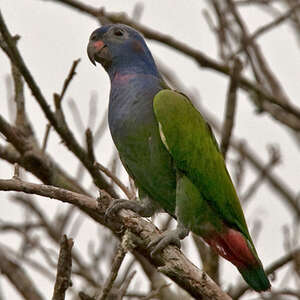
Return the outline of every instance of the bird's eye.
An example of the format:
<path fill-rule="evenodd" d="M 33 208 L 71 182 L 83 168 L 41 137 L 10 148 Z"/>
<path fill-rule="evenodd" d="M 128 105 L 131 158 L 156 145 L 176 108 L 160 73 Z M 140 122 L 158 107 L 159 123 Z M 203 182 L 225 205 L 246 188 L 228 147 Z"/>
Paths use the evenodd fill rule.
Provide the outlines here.
<path fill-rule="evenodd" d="M 124 34 L 122 30 L 119 29 L 115 31 L 114 34 L 116 36 L 123 36 L 123 34 Z"/>
<path fill-rule="evenodd" d="M 97 37 L 97 36 L 98 35 L 94 34 L 89 38 L 93 41 L 95 41 Z"/>

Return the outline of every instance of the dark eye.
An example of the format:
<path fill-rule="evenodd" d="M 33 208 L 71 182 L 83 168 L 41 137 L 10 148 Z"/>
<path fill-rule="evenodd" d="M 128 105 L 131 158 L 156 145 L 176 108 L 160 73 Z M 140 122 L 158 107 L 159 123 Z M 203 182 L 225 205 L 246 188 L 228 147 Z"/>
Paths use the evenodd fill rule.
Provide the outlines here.
<path fill-rule="evenodd" d="M 115 37 L 116 36 L 123 36 L 124 34 L 122 30 L 118 29 L 114 32 Z"/>
<path fill-rule="evenodd" d="M 97 36 L 96 34 L 91 34 L 93 35 L 89 38 L 93 41 L 96 40 Z"/>

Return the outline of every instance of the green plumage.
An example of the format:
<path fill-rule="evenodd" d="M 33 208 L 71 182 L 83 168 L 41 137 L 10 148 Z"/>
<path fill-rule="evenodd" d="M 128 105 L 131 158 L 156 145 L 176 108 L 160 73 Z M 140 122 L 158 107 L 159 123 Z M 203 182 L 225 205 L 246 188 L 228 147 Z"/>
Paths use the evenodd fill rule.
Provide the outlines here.
<path fill-rule="evenodd" d="M 202 196 L 215 211 L 219 215 L 227 222 L 241 231 L 250 239 L 250 237 L 241 207 L 233 185 L 225 165 L 223 157 L 218 148 L 208 125 L 201 115 L 184 95 L 170 90 L 163 90 L 156 95 L 154 99 L 154 111 L 162 132 L 165 138 L 165 142 L 168 149 L 175 162 L 177 168 L 183 172 L 199 189 Z"/>
<path fill-rule="evenodd" d="M 249 233 L 242 209 L 234 187 L 228 172 L 222 155 L 219 150 L 217 143 L 209 126 L 201 115 L 194 107 L 187 97 L 182 94 L 169 90 L 161 90 L 154 98 L 153 107 L 159 126 L 161 138 L 163 142 L 174 160 L 174 164 L 177 170 L 176 213 L 179 221 L 193 232 L 201 236 L 221 255 L 236 265 L 243 277 L 255 290 L 259 291 L 268 289 L 270 285 L 257 254 Z"/>

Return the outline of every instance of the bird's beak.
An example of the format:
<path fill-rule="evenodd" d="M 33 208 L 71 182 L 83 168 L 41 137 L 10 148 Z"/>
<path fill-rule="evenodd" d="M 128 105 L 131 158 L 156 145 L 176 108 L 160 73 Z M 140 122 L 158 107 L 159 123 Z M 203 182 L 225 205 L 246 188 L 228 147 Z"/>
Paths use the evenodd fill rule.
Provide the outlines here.
<path fill-rule="evenodd" d="M 88 56 L 91 62 L 96 66 L 96 62 L 100 63 L 104 68 L 106 68 L 111 64 L 112 58 L 109 50 L 106 44 L 101 40 L 94 41 L 90 40 L 88 44 L 87 50 Z"/>

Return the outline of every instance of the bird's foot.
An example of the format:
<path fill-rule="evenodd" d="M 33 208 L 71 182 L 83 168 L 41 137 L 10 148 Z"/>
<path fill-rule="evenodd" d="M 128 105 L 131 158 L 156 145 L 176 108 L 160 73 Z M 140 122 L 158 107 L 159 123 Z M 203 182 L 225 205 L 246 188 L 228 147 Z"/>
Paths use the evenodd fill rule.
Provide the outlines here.
<path fill-rule="evenodd" d="M 135 200 L 117 199 L 118 200 L 114 200 L 110 207 L 106 210 L 105 215 L 105 219 L 112 215 L 116 215 L 121 209 L 128 209 L 138 214 L 143 217 L 148 217 L 153 215 L 155 210 L 153 206 L 147 203 L 143 203 L 143 202 L 139 203 Z"/>
<path fill-rule="evenodd" d="M 148 248 L 154 247 L 154 248 L 151 252 L 151 256 L 153 257 L 165 248 L 170 244 L 174 244 L 176 246 L 180 249 L 181 247 L 181 240 L 187 236 L 189 232 L 189 230 L 182 225 L 180 223 L 175 230 L 167 231 L 164 232 L 158 237 L 148 244 Z"/>

